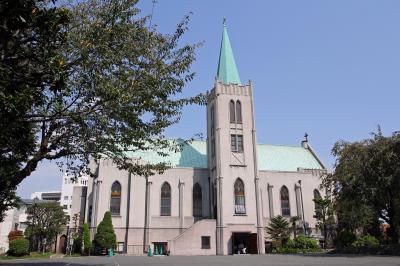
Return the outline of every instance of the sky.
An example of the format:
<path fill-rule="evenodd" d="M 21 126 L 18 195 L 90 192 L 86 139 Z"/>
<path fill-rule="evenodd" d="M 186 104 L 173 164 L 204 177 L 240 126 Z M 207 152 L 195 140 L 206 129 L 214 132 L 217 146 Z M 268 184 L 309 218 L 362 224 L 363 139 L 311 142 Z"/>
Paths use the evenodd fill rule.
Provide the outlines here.
<path fill-rule="evenodd" d="M 152 22 L 161 33 L 172 33 L 183 17 L 192 12 L 189 29 L 182 39 L 182 44 L 203 42 L 197 53 L 196 62 L 191 66 L 196 76 L 185 88 L 184 96 L 196 95 L 212 88 L 216 73 L 221 39 L 223 17 L 227 19 L 229 35 L 242 83 L 253 81 L 257 143 L 299 145 L 306 131 L 309 135 L 310 144 L 329 169 L 333 169 L 335 159 L 331 154 L 332 147 L 337 140 L 356 141 L 370 137 L 370 132 L 376 131 L 378 124 L 382 127 L 383 133 L 387 135 L 399 130 L 400 115 L 400 0 L 341 0 L 329 1 L 307 0 L 244 1 L 234 0 L 156 0 Z M 54 163 L 44 162 L 39 165 L 38 169 L 18 186 L 17 194 L 28 198 L 33 191 L 60 190 L 62 174 Z M 180 123 L 166 130 L 166 136 L 173 138 L 189 138 L 201 132 L 206 137 L 205 106 L 191 106 L 184 108 Z M 138 5 L 143 15 L 150 15 L 152 8 L 152 0 L 141 0 Z"/>

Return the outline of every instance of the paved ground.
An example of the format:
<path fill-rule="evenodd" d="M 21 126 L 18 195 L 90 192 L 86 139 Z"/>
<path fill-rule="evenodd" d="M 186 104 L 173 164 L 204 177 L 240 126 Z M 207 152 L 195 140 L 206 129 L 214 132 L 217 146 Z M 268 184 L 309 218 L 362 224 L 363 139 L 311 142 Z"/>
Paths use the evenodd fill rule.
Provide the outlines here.
<path fill-rule="evenodd" d="M 25 266 L 74 266 L 93 265 L 116 266 L 140 265 L 151 266 L 168 266 L 172 265 L 183 266 L 188 266 L 192 265 L 197 266 L 205 265 L 216 266 L 248 266 L 275 265 L 279 266 L 292 265 L 308 265 L 331 266 L 341 265 L 384 266 L 400 266 L 400 257 L 378 256 L 350 256 L 328 255 L 258 255 L 226 256 L 186 256 L 154 257 L 150 258 L 143 256 L 132 256 L 121 255 L 110 258 L 106 257 L 93 257 L 69 258 L 46 260 L 30 260 L 0 261 L 0 265 Z"/>

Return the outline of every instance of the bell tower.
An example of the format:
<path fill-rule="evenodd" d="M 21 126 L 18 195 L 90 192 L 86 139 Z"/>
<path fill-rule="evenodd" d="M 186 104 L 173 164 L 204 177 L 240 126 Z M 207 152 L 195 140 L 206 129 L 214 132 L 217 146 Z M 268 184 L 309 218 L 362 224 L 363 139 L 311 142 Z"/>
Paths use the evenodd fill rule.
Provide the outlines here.
<path fill-rule="evenodd" d="M 224 19 L 223 32 L 220 51 L 217 75 L 214 86 L 208 95 L 207 116 L 208 163 L 212 186 L 212 201 L 213 216 L 217 221 L 216 229 L 217 249 L 217 255 L 223 255 L 235 253 L 234 239 L 238 236 L 242 239 L 247 236 L 242 232 L 248 232 L 249 238 L 253 238 L 257 235 L 256 247 L 257 253 L 264 253 L 264 231 L 261 216 L 260 196 L 258 184 L 257 155 L 253 100 L 253 87 L 250 81 L 246 84 L 242 84 L 238 72 L 229 38 L 226 24 Z"/>

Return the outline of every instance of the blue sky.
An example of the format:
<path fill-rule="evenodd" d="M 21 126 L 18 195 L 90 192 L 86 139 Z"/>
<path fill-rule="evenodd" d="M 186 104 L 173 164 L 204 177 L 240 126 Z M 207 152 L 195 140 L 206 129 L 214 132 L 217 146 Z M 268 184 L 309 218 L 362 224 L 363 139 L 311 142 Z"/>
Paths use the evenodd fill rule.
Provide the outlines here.
<path fill-rule="evenodd" d="M 187 85 L 185 95 L 194 95 L 211 89 L 216 74 L 223 18 L 227 17 L 228 31 L 242 83 L 251 79 L 254 85 L 256 130 L 258 143 L 298 145 L 306 131 L 309 135 L 310 143 L 331 170 L 334 160 L 330 153 L 333 144 L 340 139 L 353 141 L 365 138 L 380 125 L 386 135 L 399 130 L 400 98 L 400 1 L 383 0 L 337 0 L 333 1 L 303 0 L 248 1 L 220 0 L 157 0 L 152 21 L 162 33 L 171 33 L 184 15 L 193 12 L 188 33 L 182 38 L 183 43 L 205 42 L 197 53 L 197 59 L 192 68 L 196 75 L 195 79 Z M 44 163 L 18 187 L 18 194 L 27 198 L 33 191 L 61 189 L 61 174 L 53 163 Z M 167 136 L 188 138 L 197 133 L 205 133 L 205 107 L 192 106 L 184 109 L 180 123 L 167 130 Z M 139 5 L 144 16 L 151 13 L 151 0 L 142 0 Z"/>

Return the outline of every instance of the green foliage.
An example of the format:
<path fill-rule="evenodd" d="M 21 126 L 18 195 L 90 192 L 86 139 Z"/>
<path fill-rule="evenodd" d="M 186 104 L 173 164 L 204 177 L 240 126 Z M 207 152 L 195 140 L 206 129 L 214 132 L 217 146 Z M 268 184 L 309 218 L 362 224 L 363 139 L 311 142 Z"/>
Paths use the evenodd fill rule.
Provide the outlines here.
<path fill-rule="evenodd" d="M 356 240 L 356 238 L 357 238 L 355 234 L 349 230 L 348 231 L 347 229 L 340 232 L 339 233 L 337 237 L 338 246 L 341 247 L 348 247 L 352 245 Z"/>
<path fill-rule="evenodd" d="M 115 235 L 112 223 L 111 213 L 107 211 L 104 215 L 103 219 L 100 223 L 97 228 L 97 232 L 94 240 L 96 244 L 102 248 L 108 248 L 106 249 L 112 248 L 116 249 L 116 235 Z"/>
<path fill-rule="evenodd" d="M 290 240 L 286 243 L 285 247 L 291 248 L 295 248 L 303 250 L 315 250 L 320 249 L 319 245 L 317 240 L 313 238 L 308 238 L 303 235 L 299 235 L 296 239 L 292 240 Z"/>
<path fill-rule="evenodd" d="M 28 255 L 29 253 L 29 241 L 23 238 L 18 238 L 20 239 L 15 239 L 9 242 L 9 249 L 7 253 L 7 254 L 13 256 L 19 256 Z"/>
<path fill-rule="evenodd" d="M 273 249 L 274 254 L 275 253 L 282 253 L 286 254 L 295 253 L 301 253 L 320 252 L 321 250 L 317 240 L 312 238 L 308 238 L 303 235 L 299 235 L 296 239 L 288 239 L 286 243 L 283 247 L 278 247 Z"/>
<path fill-rule="evenodd" d="M 63 210 L 61 206 L 56 203 L 51 202 L 49 203 L 35 203 L 27 208 L 27 213 L 28 215 L 27 219 L 28 227 L 25 233 L 29 239 L 31 243 L 32 249 L 37 249 L 44 245 L 44 239 L 46 239 L 45 247 L 50 247 L 54 242 L 58 234 L 63 231 L 64 227 L 67 223 L 67 217 Z"/>
<path fill-rule="evenodd" d="M 300 221 L 301 220 L 299 216 L 294 216 L 290 218 L 291 230 L 293 232 L 293 236 L 295 240 L 297 237 L 297 225 L 298 221 Z"/>
<path fill-rule="evenodd" d="M 332 231 L 334 230 L 336 226 L 336 222 L 333 213 L 333 204 L 330 198 L 326 196 L 322 199 L 321 197 L 313 199 L 314 202 L 316 207 L 315 209 L 315 213 L 314 217 L 317 221 L 316 227 L 320 229 L 323 234 L 324 238 L 324 243 L 326 244 L 328 240 L 328 235 L 330 236 L 332 235 Z"/>
<path fill-rule="evenodd" d="M 11 9 L 11 1 L 5 1 L 9 6 L 2 6 L 1 11 L 13 10 L 8 14 L 0 14 L 0 19 L 7 18 L 11 21 L 0 25 L 21 25 L 22 29 L 11 29 L 6 37 L 0 39 L 8 44 L 17 34 L 33 33 L 23 37 L 33 37 L 34 46 L 27 44 L 23 47 L 16 47 L 7 66 L 1 69 L 1 79 L 7 80 L 0 94 L 0 106 L 6 108 L 6 115 L 1 117 L 1 133 L 1 152 L 6 151 L 0 164 L 14 167 L 2 170 L 6 181 L 0 184 L 1 191 L 11 191 L 36 169 L 40 161 L 63 159 L 58 161 L 60 166 L 75 174 L 87 169 L 89 158 L 96 160 L 106 157 L 110 159 L 121 169 L 127 170 L 136 175 L 145 176 L 164 171 L 168 166 L 163 163 L 152 165 L 143 165 L 131 160 L 132 151 L 154 150 L 165 156 L 164 149 L 179 149 L 178 143 L 172 143 L 164 137 L 165 129 L 179 121 L 182 108 L 189 104 L 202 104 L 206 101 L 204 95 L 188 97 L 183 94 L 184 86 L 195 77 L 189 68 L 195 59 L 195 51 L 198 45 L 180 44 L 180 39 L 188 28 L 189 16 L 183 19 L 172 34 L 158 33 L 156 27 L 148 28 L 148 16 L 140 17 L 140 10 L 136 7 L 138 0 L 100 0 L 72 1 L 68 7 L 57 5 L 47 8 L 51 1 L 30 0 L 26 1 L 16 0 L 17 8 Z M 16 52 L 20 52 L 19 62 L 12 61 Z M 9 153 L 14 163 L 7 163 Z M 17 80 L 14 74 L 21 74 Z M 17 40 L 11 44 L 20 44 Z"/>
<path fill-rule="evenodd" d="M 15 194 L 16 187 L 22 180 L 22 176 L 27 176 L 36 165 L 30 161 L 38 149 L 35 138 L 41 126 L 30 119 L 36 115 L 32 107 L 44 104 L 48 90 L 56 93 L 63 82 L 62 70 L 58 63 L 58 58 L 65 39 L 64 27 L 68 22 L 68 10 L 57 8 L 53 1 L 39 0 L 15 0 L 13 1 L 0 1 L 0 55 L 0 186 L 0 223 L 7 208 L 16 206 L 18 199 Z M 25 172 L 21 173 L 24 168 Z"/>
<path fill-rule="evenodd" d="M 82 252 L 82 238 L 79 236 L 77 237 L 73 240 L 73 244 L 72 249 L 73 253 L 77 254 L 81 254 Z"/>
<path fill-rule="evenodd" d="M 267 228 L 267 232 L 271 237 L 274 241 L 275 246 L 280 247 L 285 244 L 285 242 L 289 239 L 290 233 L 289 223 L 280 215 L 279 215 L 272 218 Z"/>
<path fill-rule="evenodd" d="M 373 236 L 369 235 L 364 235 L 352 243 L 352 246 L 355 247 L 359 248 L 361 247 L 374 248 L 379 246 L 379 242 L 378 239 Z"/>
<path fill-rule="evenodd" d="M 90 255 L 90 251 L 92 247 L 92 243 L 90 237 L 89 225 L 86 223 L 84 224 L 83 225 L 83 231 L 82 231 L 84 247 L 84 252 L 86 255 Z"/>
<path fill-rule="evenodd" d="M 352 143 L 342 141 L 335 144 L 332 153 L 337 158 L 334 173 L 326 176 L 323 181 L 325 187 L 330 189 L 335 200 L 335 211 L 338 217 L 339 227 L 353 231 L 357 229 L 362 229 L 363 234 L 371 233 L 379 238 L 379 220 L 382 220 L 389 224 L 388 236 L 393 243 L 398 243 L 399 238 L 400 214 L 400 184 L 399 180 L 400 172 L 400 132 L 396 132 L 386 138 L 382 133 L 379 127 L 378 132 L 372 134 L 372 138 Z"/>
<path fill-rule="evenodd" d="M 8 235 L 8 240 L 11 241 L 17 239 L 25 238 L 24 237 L 24 235 L 22 231 L 18 230 L 12 230 L 14 231 L 10 231 L 10 233 Z"/>

